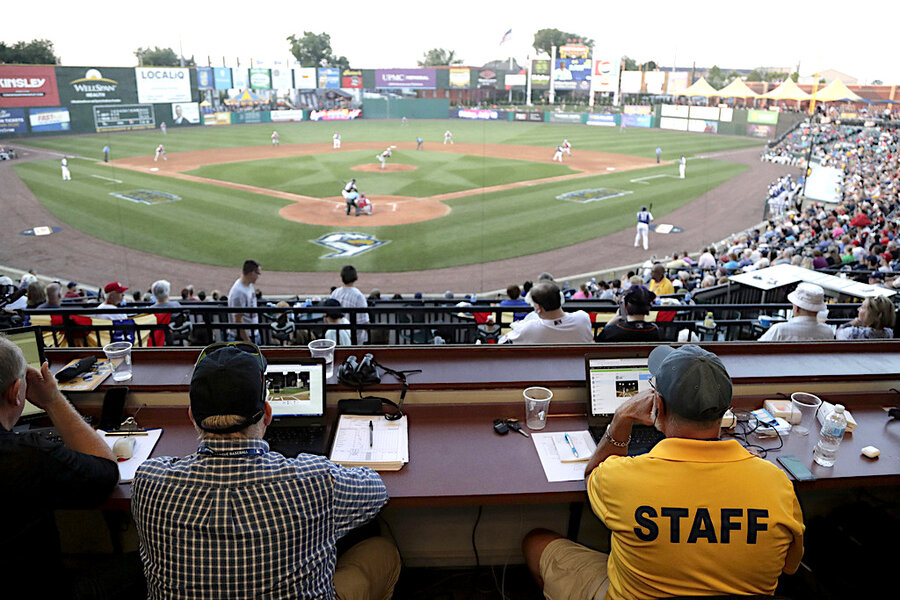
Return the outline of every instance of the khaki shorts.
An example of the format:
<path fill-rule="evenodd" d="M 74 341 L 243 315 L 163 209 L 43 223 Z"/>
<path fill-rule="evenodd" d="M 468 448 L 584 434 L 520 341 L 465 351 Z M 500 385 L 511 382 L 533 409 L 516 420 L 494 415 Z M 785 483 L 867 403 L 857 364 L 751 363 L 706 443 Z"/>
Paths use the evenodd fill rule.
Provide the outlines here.
<path fill-rule="evenodd" d="M 609 584 L 607 573 L 608 555 L 588 548 L 564 538 L 560 538 L 549 543 L 541 555 L 539 564 L 541 576 L 544 582 L 544 596 L 549 600 L 583 599 L 588 600 L 604 600 Z"/>
<path fill-rule="evenodd" d="M 338 559 L 334 576 L 334 586 L 339 600 L 386 600 L 390 599 L 399 576 L 401 565 L 399 553 L 394 543 L 383 537 L 372 537 L 353 546 Z"/>

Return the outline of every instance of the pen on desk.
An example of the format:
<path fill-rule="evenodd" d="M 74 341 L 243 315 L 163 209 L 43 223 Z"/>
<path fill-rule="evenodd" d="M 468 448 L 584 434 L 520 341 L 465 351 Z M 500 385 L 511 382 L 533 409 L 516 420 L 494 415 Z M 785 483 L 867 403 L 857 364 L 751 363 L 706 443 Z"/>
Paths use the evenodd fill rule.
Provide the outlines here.
<path fill-rule="evenodd" d="M 373 447 L 373 428 L 374 428 L 372 419 L 369 422 L 369 444 L 370 448 Z"/>
<path fill-rule="evenodd" d="M 145 436 L 149 435 L 147 431 L 130 431 L 125 430 L 121 431 L 110 431 L 105 433 L 105 436 Z"/>
<path fill-rule="evenodd" d="M 571 439 L 567 432 L 564 436 L 565 440 L 569 446 L 574 456 L 578 459 L 579 455 L 576 449 L 574 444 Z"/>

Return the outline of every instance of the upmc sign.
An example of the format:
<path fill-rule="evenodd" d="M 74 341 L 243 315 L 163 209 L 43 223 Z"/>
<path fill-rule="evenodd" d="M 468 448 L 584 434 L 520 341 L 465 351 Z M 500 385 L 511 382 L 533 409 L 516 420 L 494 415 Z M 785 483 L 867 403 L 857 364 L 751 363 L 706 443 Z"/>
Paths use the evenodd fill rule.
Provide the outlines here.
<path fill-rule="evenodd" d="M 376 88 L 423 88 L 434 89 L 436 86 L 436 71 L 433 69 L 394 69 L 390 70 L 375 70 L 375 84 Z"/>
<path fill-rule="evenodd" d="M 0 65 L 0 107 L 20 107 L 59 106 L 59 100 L 54 67 L 40 66 L 10 66 Z"/>

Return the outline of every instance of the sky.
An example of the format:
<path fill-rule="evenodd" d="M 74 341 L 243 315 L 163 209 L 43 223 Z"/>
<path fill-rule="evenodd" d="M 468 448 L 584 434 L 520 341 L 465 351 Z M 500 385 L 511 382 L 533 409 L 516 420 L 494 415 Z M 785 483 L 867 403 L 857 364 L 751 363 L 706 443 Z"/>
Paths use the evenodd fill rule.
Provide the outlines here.
<path fill-rule="evenodd" d="M 6 2 L 0 20 L 0 40 L 8 44 L 39 38 L 51 39 L 64 66 L 136 66 L 134 51 L 139 47 L 171 47 L 205 66 L 209 56 L 214 66 L 248 64 L 250 59 L 291 60 L 287 36 L 308 31 L 330 34 L 334 54 L 346 56 L 353 68 L 413 68 L 429 48 L 452 49 L 469 67 L 512 56 L 521 63 L 536 53 L 530 46 L 537 29 L 554 28 L 595 39 L 595 48 L 609 56 L 626 55 L 640 62 L 651 60 L 665 66 L 689 67 L 752 68 L 761 66 L 790 67 L 805 76 L 830 68 L 852 75 L 865 84 L 876 78 L 887 84 L 900 84 L 900 64 L 880 23 L 898 23 L 900 2 L 880 0 L 867 4 L 857 17 L 846 14 L 848 3 L 841 8 L 797 2 L 716 2 L 643 0 L 639 2 L 568 1 L 559 4 L 521 0 L 517 2 L 462 2 L 350 0 L 327 2 L 269 0 L 265 2 L 201 4 L 160 0 L 156 2 L 43 0 L 36 4 L 13 0 Z M 502 35 L 512 28 L 511 40 L 500 46 Z"/>

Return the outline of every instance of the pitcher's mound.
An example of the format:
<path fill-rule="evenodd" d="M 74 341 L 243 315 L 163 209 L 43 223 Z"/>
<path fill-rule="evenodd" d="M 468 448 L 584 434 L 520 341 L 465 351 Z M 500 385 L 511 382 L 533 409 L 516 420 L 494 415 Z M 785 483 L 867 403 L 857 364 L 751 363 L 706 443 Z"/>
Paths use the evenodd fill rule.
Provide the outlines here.
<path fill-rule="evenodd" d="M 311 199 L 303 199 L 280 209 L 279 214 L 282 218 L 307 224 L 357 228 L 409 224 L 439 218 L 449 214 L 451 210 L 449 206 L 438 200 L 431 198 L 414 198 L 395 196 L 380 195 L 370 198 L 374 205 L 373 215 L 353 216 L 355 211 L 351 210 L 351 215 L 346 215 L 346 202 L 341 198 Z"/>
<path fill-rule="evenodd" d="M 383 172 L 400 172 L 417 170 L 417 166 L 399 163 L 395 164 L 387 163 L 384 169 L 382 169 L 380 163 L 378 164 L 362 164 L 351 167 L 351 170 L 355 171 L 372 172 L 376 173 Z"/>

